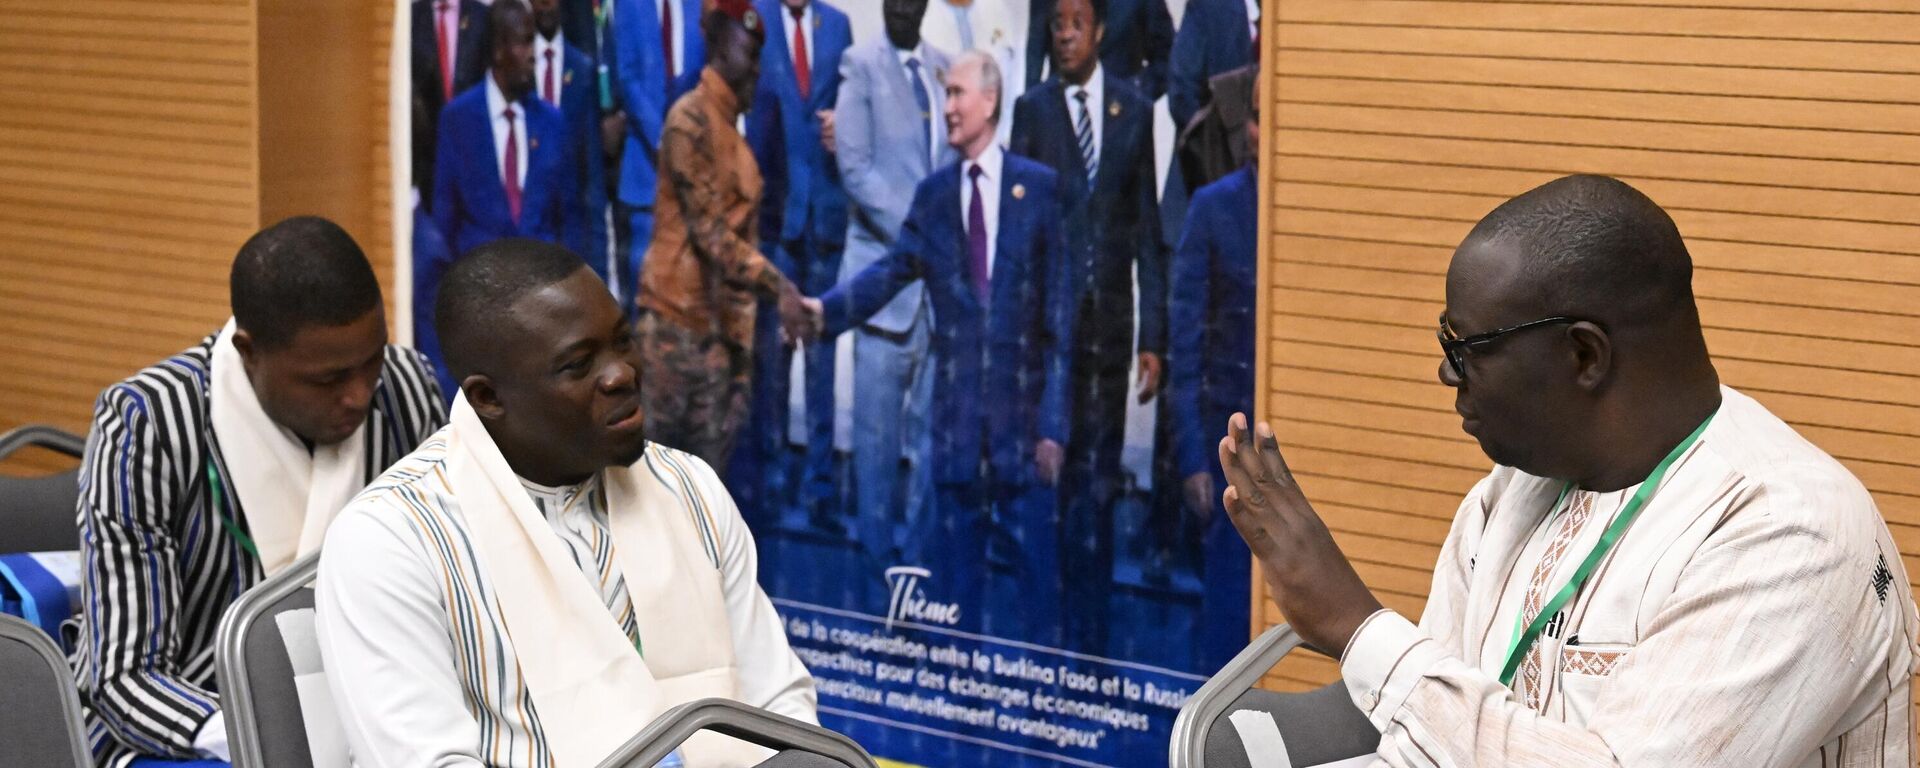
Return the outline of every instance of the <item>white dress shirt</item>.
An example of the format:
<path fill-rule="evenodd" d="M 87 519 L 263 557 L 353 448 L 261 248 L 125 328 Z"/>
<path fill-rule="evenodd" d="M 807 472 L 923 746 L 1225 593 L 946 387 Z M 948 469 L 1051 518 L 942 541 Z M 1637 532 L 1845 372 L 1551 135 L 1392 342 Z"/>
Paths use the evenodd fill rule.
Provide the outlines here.
<path fill-rule="evenodd" d="M 446 468 L 449 432 L 443 430 L 389 469 L 344 511 L 329 530 L 317 579 L 316 626 L 328 682 L 357 768 L 545 768 L 552 760 L 498 602 Z M 739 701 L 808 722 L 817 722 L 811 677 L 788 644 L 783 624 L 757 581 L 757 558 L 751 533 L 715 473 L 690 473 L 681 499 L 690 515 L 699 503 L 711 518 L 725 606 L 737 663 Z M 626 579 L 612 550 L 604 498 L 595 479 L 577 487 L 544 488 L 523 482 L 552 529 L 571 552 L 583 575 L 609 605 L 609 620 L 638 635 L 674 631 L 632 614 Z"/>
<path fill-rule="evenodd" d="M 1260 28 L 1261 9 L 1258 0 L 1244 0 L 1249 24 L 1250 39 L 1258 39 Z"/>
<path fill-rule="evenodd" d="M 990 145 L 979 157 L 962 163 L 960 178 L 961 189 L 960 202 L 961 206 L 960 213 L 963 226 L 969 221 L 969 210 L 972 203 L 972 188 L 971 169 L 977 165 L 983 170 L 978 183 L 982 198 L 982 207 L 987 233 L 986 251 L 989 281 L 992 274 L 996 256 L 1002 177 L 1005 156 L 1003 148 L 997 143 Z"/>
<path fill-rule="evenodd" d="M 505 180 L 506 143 L 509 131 L 509 121 L 504 113 L 509 103 L 490 70 L 484 77 L 495 155 L 496 179 Z M 513 103 L 512 127 L 517 151 L 517 179 L 519 187 L 524 191 L 528 160 L 528 144 L 525 104 Z"/>
<path fill-rule="evenodd" d="M 792 46 L 796 24 L 798 23 L 807 49 L 807 65 L 812 79 L 817 80 L 821 73 L 812 71 L 814 46 L 814 5 L 812 0 L 808 0 L 802 8 L 801 18 L 797 21 L 783 1 L 779 7 L 784 33 L 783 39 L 787 46 L 789 55 L 796 70 L 800 66 L 799 57 L 800 52 Z"/>
<path fill-rule="evenodd" d="M 1429 599 L 1418 626 L 1388 609 L 1375 613 L 1356 631 L 1341 659 L 1342 676 L 1355 703 L 1384 735 L 1375 766 L 1734 766 L 1762 768 L 1885 768 L 1914 766 L 1913 683 L 1917 617 L 1901 555 L 1870 495 L 1855 477 L 1751 398 L 1723 386 L 1721 408 L 1697 443 L 1683 453 L 1592 575 L 1539 636 L 1509 688 L 1499 681 L 1528 593 L 1553 595 L 1568 581 L 1637 488 L 1598 493 L 1572 489 L 1557 515 L 1549 512 L 1565 484 L 1499 466 L 1467 496 L 1440 551 Z"/>
<path fill-rule="evenodd" d="M 551 40 L 537 33 L 534 37 L 534 87 L 536 95 L 546 101 L 548 95 L 544 90 L 550 68 L 552 71 L 553 92 L 548 103 L 557 108 L 562 106 L 565 86 L 566 46 L 563 30 L 557 30 Z"/>
<path fill-rule="evenodd" d="M 1095 164 L 1095 168 L 1088 170 L 1097 171 L 1103 145 L 1104 121 L 1106 114 L 1104 102 L 1103 68 L 1097 63 L 1085 86 L 1066 84 L 1063 94 L 1068 110 L 1071 130 L 1076 132 L 1075 140 L 1077 145 L 1077 128 L 1081 105 L 1077 94 L 1084 90 L 1088 95 L 1085 106 L 1089 112 L 1088 116 L 1092 133 Z"/>

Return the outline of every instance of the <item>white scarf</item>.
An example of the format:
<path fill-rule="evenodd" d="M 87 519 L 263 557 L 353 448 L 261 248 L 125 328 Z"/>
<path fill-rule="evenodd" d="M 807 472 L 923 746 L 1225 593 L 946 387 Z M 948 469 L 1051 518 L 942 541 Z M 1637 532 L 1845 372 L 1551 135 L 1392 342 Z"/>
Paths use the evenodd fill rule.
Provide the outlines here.
<path fill-rule="evenodd" d="M 463 394 L 456 397 L 450 420 L 447 472 L 481 568 L 494 592 L 523 677 L 559 768 L 592 768 L 670 707 L 704 697 L 738 698 L 737 671 L 720 574 L 707 557 L 687 506 L 658 479 L 644 458 L 633 466 L 606 469 L 603 484 L 614 551 L 641 627 L 643 659 L 523 487 Z M 701 732 L 681 747 L 689 768 L 755 765 L 766 758 L 767 751 L 711 732 Z"/>
<path fill-rule="evenodd" d="M 213 431 L 230 478 L 230 493 L 239 500 L 265 576 L 271 576 L 320 546 L 329 523 L 365 485 L 366 427 L 364 422 L 345 440 L 333 445 L 316 446 L 310 453 L 297 434 L 273 421 L 262 408 L 232 340 L 237 324 L 230 319 L 215 340 L 210 368 L 210 406 Z"/>

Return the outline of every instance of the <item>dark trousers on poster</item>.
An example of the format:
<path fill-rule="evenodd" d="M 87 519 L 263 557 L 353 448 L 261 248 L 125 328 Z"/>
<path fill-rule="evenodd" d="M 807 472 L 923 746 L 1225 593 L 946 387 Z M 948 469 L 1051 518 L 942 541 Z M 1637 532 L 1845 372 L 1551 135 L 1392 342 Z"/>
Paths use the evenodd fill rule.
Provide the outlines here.
<path fill-rule="evenodd" d="M 987 483 L 936 483 L 932 511 L 912 540 L 908 557 L 927 566 L 942 602 L 957 602 L 961 608 L 960 630 L 1055 647 L 1059 644 L 1060 574 L 1057 558 L 1058 526 L 1053 488 L 1033 483 L 1001 484 Z"/>
<path fill-rule="evenodd" d="M 1065 601 L 1061 614 L 1066 647 L 1080 652 L 1101 655 L 1107 653 L 1107 600 L 1113 589 L 1114 543 L 1113 511 L 1123 489 L 1121 458 L 1124 445 L 1131 352 L 1131 323 L 1125 324 L 1126 337 L 1118 335 L 1076 348 L 1071 385 L 1073 408 L 1068 454 L 1059 500 L 1062 513 L 1061 555 Z"/>
<path fill-rule="evenodd" d="M 853 334 L 854 398 L 858 404 L 851 413 L 852 497 L 856 513 L 858 538 L 872 567 L 882 568 L 905 563 L 903 550 L 909 531 L 926 516 L 929 472 L 925 463 L 930 450 L 927 417 L 932 381 L 932 360 L 929 348 L 930 312 L 923 306 L 912 326 L 905 333 L 890 333 L 871 328 L 856 329 Z"/>
<path fill-rule="evenodd" d="M 804 384 L 806 451 L 804 465 L 799 474 L 801 500 L 817 523 L 838 529 L 842 510 L 835 508 L 836 490 L 834 466 L 834 410 L 835 342 L 824 338 L 804 346 L 805 361 Z M 832 289 L 838 279 L 844 246 L 840 240 L 845 234 L 840 232 L 831 243 L 804 239 L 788 242 L 786 250 L 798 274 L 795 280 L 808 296 L 819 296 Z"/>
<path fill-rule="evenodd" d="M 1251 636 L 1251 552 L 1228 518 L 1217 493 L 1213 513 L 1203 529 L 1201 573 L 1203 585 L 1200 626 L 1201 652 L 1199 663 L 1200 671 L 1210 674 L 1221 668 L 1249 643 Z M 1216 490 L 1223 491 L 1228 486 L 1216 462 L 1211 470 Z"/>
<path fill-rule="evenodd" d="M 645 254 L 650 246 L 654 219 L 654 210 L 652 206 L 635 207 L 622 203 L 617 207 L 625 223 L 627 250 L 619 255 L 624 257 L 615 260 L 616 273 L 608 276 L 609 281 L 625 305 L 624 309 L 631 315 L 637 306 L 638 284 Z"/>
<path fill-rule="evenodd" d="M 727 484 L 749 525 L 758 530 L 772 530 L 792 502 L 787 443 L 788 355 L 779 338 L 779 316 L 774 302 L 761 302 L 756 321 L 754 379 L 747 423 L 751 426 L 741 440 L 726 473 Z"/>

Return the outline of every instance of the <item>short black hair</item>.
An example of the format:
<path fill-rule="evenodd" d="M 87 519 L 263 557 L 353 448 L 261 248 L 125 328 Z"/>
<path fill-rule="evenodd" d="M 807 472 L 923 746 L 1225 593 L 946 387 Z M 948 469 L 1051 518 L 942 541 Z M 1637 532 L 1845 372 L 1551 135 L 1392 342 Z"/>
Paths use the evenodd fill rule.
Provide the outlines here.
<path fill-rule="evenodd" d="M 281 221 L 254 234 L 239 249 L 230 272 L 230 304 L 237 326 L 248 332 L 257 347 L 268 350 L 280 349 L 291 343 L 298 332 L 309 326 L 339 327 L 359 319 L 382 304 L 381 288 L 370 263 L 354 239 L 335 222 L 316 216 L 300 216 Z"/>
<path fill-rule="evenodd" d="M 434 307 L 434 326 L 448 370 L 457 382 L 486 367 L 483 362 L 486 351 L 491 348 L 497 318 L 524 296 L 565 279 L 588 266 L 581 257 L 556 244 L 525 238 L 507 238 L 480 245 L 458 259 L 442 277 Z"/>
<path fill-rule="evenodd" d="M 1107 19 L 1108 5 L 1108 0 L 1088 0 L 1096 23 L 1103 25 Z M 1058 18 L 1059 14 L 1060 0 L 1052 0 L 1052 8 L 1047 17 L 1049 24 L 1053 20 Z M 1047 30 L 1041 30 L 1043 35 Z"/>
<path fill-rule="evenodd" d="M 1469 238 L 1520 246 L 1526 254 L 1525 282 L 1543 312 L 1598 320 L 1668 319 L 1678 310 L 1695 311 L 1691 258 L 1677 226 L 1665 210 L 1636 188 L 1612 177 L 1585 174 L 1561 177 L 1501 204 L 1477 224 Z"/>

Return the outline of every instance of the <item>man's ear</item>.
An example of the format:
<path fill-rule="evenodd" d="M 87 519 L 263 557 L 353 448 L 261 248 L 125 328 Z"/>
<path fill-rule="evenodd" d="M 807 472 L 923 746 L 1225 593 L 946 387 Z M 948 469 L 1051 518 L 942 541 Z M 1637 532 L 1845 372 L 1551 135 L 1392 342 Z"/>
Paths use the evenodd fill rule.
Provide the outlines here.
<path fill-rule="evenodd" d="M 1612 361 L 1612 342 L 1606 331 L 1592 322 L 1580 321 L 1569 326 L 1566 331 L 1567 338 L 1571 342 L 1574 354 L 1576 384 L 1585 390 L 1596 391 L 1602 388 L 1611 377 Z"/>
<path fill-rule="evenodd" d="M 469 404 L 482 419 L 495 420 L 502 418 L 505 413 L 505 408 L 490 378 L 484 374 L 475 373 L 470 375 L 461 382 L 461 389 Z"/>
<path fill-rule="evenodd" d="M 243 367 L 250 373 L 256 366 L 259 352 L 253 338 L 247 330 L 237 327 L 231 340 L 243 363 Z"/>

